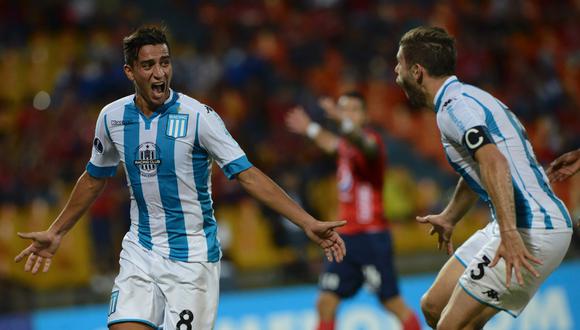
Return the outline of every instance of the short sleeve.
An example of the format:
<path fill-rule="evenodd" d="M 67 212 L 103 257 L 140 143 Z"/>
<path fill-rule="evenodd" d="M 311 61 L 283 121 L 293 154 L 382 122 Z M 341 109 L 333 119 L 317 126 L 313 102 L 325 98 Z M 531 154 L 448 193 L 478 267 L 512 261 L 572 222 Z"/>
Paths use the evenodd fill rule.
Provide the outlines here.
<path fill-rule="evenodd" d="M 462 99 L 452 103 L 449 107 L 442 110 L 437 113 L 437 123 L 443 137 L 447 140 L 458 144 L 462 144 L 462 141 L 465 134 L 469 129 L 477 126 L 486 126 L 485 117 L 483 113 L 469 106 Z"/>
<path fill-rule="evenodd" d="M 116 170 L 120 160 L 119 155 L 111 138 L 106 121 L 107 120 L 107 116 L 103 110 L 97 120 L 93 142 L 91 158 L 86 167 L 87 172 L 92 176 L 98 178 L 112 177 L 116 174 Z"/>
<path fill-rule="evenodd" d="M 204 105 L 205 109 L 199 113 L 198 120 L 198 135 L 195 139 L 199 141 L 199 146 L 206 150 L 215 161 L 229 179 L 233 179 L 235 175 L 253 166 L 249 161 L 246 155 L 228 131 L 219 115 L 210 107 Z"/>

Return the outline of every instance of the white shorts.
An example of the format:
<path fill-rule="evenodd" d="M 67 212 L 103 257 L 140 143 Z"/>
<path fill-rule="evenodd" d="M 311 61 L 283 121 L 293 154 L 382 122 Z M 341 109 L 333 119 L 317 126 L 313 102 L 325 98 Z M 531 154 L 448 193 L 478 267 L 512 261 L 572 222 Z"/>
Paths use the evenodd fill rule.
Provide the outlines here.
<path fill-rule="evenodd" d="M 198 262 L 181 262 L 168 259 L 144 248 L 126 237 L 123 241 L 123 248 L 120 255 L 120 271 L 114 282 L 108 314 L 108 325 L 125 322 L 139 322 L 150 326 L 154 329 L 186 329 L 203 330 L 212 329 L 215 321 L 219 294 L 219 283 L 220 263 Z"/>
<path fill-rule="evenodd" d="M 501 259 L 495 267 L 489 269 L 488 265 L 493 260 L 500 242 L 500 237 L 498 225 L 494 221 L 473 235 L 456 251 L 455 256 L 466 268 L 459 280 L 459 284 L 468 294 L 481 303 L 504 311 L 516 318 L 523 310 L 534 295 L 538 288 L 553 271 L 559 266 L 567 251 L 571 240 L 572 231 L 529 230 L 523 229 L 518 230 L 526 246 L 531 253 L 542 261 L 542 265 L 531 263 L 540 274 L 537 278 L 523 268 L 522 273 L 524 280 L 524 285 L 520 286 L 514 273 L 511 280 L 510 288 L 506 288 L 506 273 L 505 260 Z"/>

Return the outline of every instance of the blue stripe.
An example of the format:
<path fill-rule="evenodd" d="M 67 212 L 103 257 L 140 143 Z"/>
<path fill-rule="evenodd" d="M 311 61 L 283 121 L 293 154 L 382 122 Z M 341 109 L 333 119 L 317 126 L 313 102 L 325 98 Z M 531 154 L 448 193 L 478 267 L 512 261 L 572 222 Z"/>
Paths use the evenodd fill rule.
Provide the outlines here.
<path fill-rule="evenodd" d="M 128 179 L 132 189 L 134 197 L 138 207 L 138 214 L 139 218 L 138 225 L 138 238 L 141 245 L 150 250 L 152 249 L 151 231 L 149 221 L 149 216 L 146 203 L 144 197 L 141 180 L 141 176 L 139 168 L 135 164 L 135 157 L 138 151 L 139 145 L 139 110 L 132 104 L 125 105 L 123 119 L 126 124 L 124 126 L 124 143 L 125 165 L 128 175 Z"/>
<path fill-rule="evenodd" d="M 434 111 L 437 113 L 441 104 L 442 100 L 442 96 L 443 97 L 448 86 L 454 83 L 458 83 L 460 82 L 456 79 L 455 79 L 453 80 L 452 80 L 443 86 L 442 90 L 437 99 L 434 107 Z"/>
<path fill-rule="evenodd" d="M 528 202 L 523 193 L 512 177 L 512 183 L 514 191 L 514 201 L 516 205 L 516 226 L 519 228 L 532 228 L 532 222 L 533 216 L 531 208 Z"/>
<path fill-rule="evenodd" d="M 515 318 L 518 316 L 512 312 L 511 311 L 494 305 L 484 301 L 480 299 L 468 290 L 459 282 L 458 283 L 465 292 L 471 297 L 477 301 L 482 304 L 507 313 L 513 317 Z"/>
<path fill-rule="evenodd" d="M 88 162 L 86 167 L 86 171 L 93 177 L 98 178 L 112 177 L 116 175 L 117 166 L 105 167 L 100 167 L 95 165 L 90 162 Z"/>
<path fill-rule="evenodd" d="M 514 199 L 516 211 L 516 226 L 518 227 L 523 226 L 523 228 L 531 228 L 533 220 L 533 215 L 528 200 L 524 197 L 522 192 L 517 184 L 512 172 L 512 183 L 514 191 Z M 500 137 L 503 141 L 505 138 L 499 129 L 497 122 L 496 122 L 490 109 L 474 97 L 466 93 L 461 94 L 472 100 L 480 106 L 484 112 L 486 120 L 486 124 L 492 135 L 494 134 Z M 513 166 L 515 174 L 521 183 L 526 194 L 539 206 L 540 210 L 544 215 L 545 221 L 549 216 L 546 211 L 538 202 L 527 189 L 524 181 L 517 167 Z M 511 154 L 510 148 L 505 148 L 511 164 L 515 164 L 515 163 Z M 523 216 L 527 217 L 523 219 L 519 217 Z"/>
<path fill-rule="evenodd" d="M 518 134 L 530 166 L 536 178 L 537 183 L 553 202 L 557 206 L 566 222 L 568 228 L 572 227 L 571 219 L 562 202 L 554 194 L 551 188 L 546 181 L 540 170 L 535 157 L 529 149 L 528 144 L 521 126 L 516 123 L 510 110 L 504 108 L 505 113 L 515 130 Z M 554 229 L 553 224 L 550 217 L 544 207 L 536 201 L 541 211 L 545 214 L 544 223 L 547 229 Z"/>
<path fill-rule="evenodd" d="M 244 171 L 253 166 L 249 161 L 246 155 L 243 155 L 237 159 L 232 161 L 223 167 L 223 170 L 228 179 L 233 179 L 235 176 L 237 174 Z"/>
<path fill-rule="evenodd" d="M 160 194 L 161 199 L 165 215 L 166 228 L 170 250 L 168 258 L 181 261 L 188 261 L 189 251 L 186 232 L 184 215 L 179 194 L 177 177 L 175 163 L 175 139 L 167 136 L 166 133 L 168 119 L 168 115 L 162 115 L 159 119 L 157 126 L 157 132 L 156 143 L 160 150 L 161 155 L 159 155 L 161 162 L 157 172 L 157 176 Z M 180 106 L 177 102 L 175 105 Z"/>
<path fill-rule="evenodd" d="M 467 264 L 456 254 L 454 254 L 454 257 L 466 268 L 467 268 Z"/>
<path fill-rule="evenodd" d="M 220 255 L 220 246 L 217 237 L 217 223 L 214 216 L 211 196 L 209 192 L 209 170 L 210 160 L 207 151 L 202 148 L 199 141 L 199 119 L 200 115 L 198 112 L 196 119 L 196 127 L 194 144 L 192 156 L 193 171 L 198 199 L 202 210 L 203 220 L 203 226 L 208 250 L 207 253 L 209 262 L 215 262 L 219 261 Z"/>
<path fill-rule="evenodd" d="M 452 161 L 446 153 L 446 157 L 449 163 L 453 168 L 453 169 L 461 175 L 471 189 L 478 194 L 483 201 L 488 202 L 490 199 L 487 193 L 479 183 L 478 183 L 463 169 L 456 163 Z"/>
<path fill-rule="evenodd" d="M 498 127 L 497 123 L 494 118 L 492 112 L 484 105 L 478 100 L 474 97 L 466 93 L 462 93 L 462 95 L 474 101 L 475 102 L 484 110 L 486 125 L 488 129 L 492 136 L 495 135 L 499 136 L 502 140 L 505 139 Z"/>

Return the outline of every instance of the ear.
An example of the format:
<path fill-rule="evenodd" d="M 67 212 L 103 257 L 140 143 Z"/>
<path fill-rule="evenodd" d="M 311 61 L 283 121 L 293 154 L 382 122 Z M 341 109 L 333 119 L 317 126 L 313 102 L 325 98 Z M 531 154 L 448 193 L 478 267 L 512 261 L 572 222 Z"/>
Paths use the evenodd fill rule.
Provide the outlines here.
<path fill-rule="evenodd" d="M 422 83 L 424 74 L 426 69 L 419 64 L 414 64 L 411 68 L 411 73 L 414 79 L 420 84 Z"/>
<path fill-rule="evenodd" d="M 126 76 L 130 81 L 134 81 L 134 78 L 133 69 L 130 65 L 126 64 L 123 67 L 124 72 Z"/>

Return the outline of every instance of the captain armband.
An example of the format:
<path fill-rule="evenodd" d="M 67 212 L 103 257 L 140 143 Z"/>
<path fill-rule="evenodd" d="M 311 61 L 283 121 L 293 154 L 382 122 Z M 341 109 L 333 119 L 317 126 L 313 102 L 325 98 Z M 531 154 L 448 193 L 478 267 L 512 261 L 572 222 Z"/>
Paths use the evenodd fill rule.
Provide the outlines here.
<path fill-rule="evenodd" d="M 476 151 L 480 148 L 485 145 L 494 143 L 486 126 L 476 126 L 468 129 L 464 134 L 462 139 L 462 143 L 468 150 L 472 157 L 474 157 Z"/>

